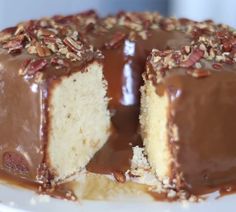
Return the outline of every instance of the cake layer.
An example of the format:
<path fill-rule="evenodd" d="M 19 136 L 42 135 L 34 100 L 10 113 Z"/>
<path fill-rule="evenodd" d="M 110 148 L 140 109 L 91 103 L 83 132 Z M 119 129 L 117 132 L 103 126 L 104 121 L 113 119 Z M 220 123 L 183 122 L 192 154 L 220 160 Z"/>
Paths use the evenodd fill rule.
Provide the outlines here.
<path fill-rule="evenodd" d="M 234 130 L 235 126 L 236 110 L 235 108 L 236 100 L 234 93 L 236 89 L 236 76 L 234 60 L 233 42 L 231 48 L 226 50 L 222 46 L 222 36 L 229 41 L 235 40 L 233 32 L 227 31 L 218 31 L 216 37 L 206 36 L 200 38 L 192 43 L 192 46 L 186 46 L 180 51 L 165 51 L 153 50 L 151 55 L 147 63 L 147 72 L 144 76 L 145 80 L 145 84 L 142 88 L 142 100 L 140 120 L 141 120 L 142 135 L 149 162 L 154 171 L 159 178 L 164 181 L 168 181 L 171 186 L 177 189 L 186 189 L 196 194 L 207 192 L 229 185 L 236 181 L 236 173 L 235 158 L 236 148 L 235 144 L 236 134 Z"/>

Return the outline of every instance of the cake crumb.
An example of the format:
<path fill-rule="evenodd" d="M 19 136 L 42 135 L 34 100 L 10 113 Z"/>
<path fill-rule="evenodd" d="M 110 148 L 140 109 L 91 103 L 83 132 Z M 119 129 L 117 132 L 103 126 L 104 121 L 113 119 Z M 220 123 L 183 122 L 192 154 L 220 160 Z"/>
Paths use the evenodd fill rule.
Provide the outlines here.
<path fill-rule="evenodd" d="M 131 168 L 137 168 L 150 169 L 150 166 L 148 162 L 146 156 L 145 158 L 144 148 L 138 147 L 140 146 L 137 146 L 133 147 L 133 157 L 131 161 Z"/>

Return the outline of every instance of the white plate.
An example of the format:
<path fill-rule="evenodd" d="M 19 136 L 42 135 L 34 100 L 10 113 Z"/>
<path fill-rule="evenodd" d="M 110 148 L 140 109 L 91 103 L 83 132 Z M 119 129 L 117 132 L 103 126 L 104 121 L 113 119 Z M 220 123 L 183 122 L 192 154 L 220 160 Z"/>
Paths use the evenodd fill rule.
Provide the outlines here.
<path fill-rule="evenodd" d="M 223 212 L 236 211 L 236 195 L 231 195 L 223 197 L 217 200 L 210 198 L 204 202 L 198 203 L 182 203 L 176 202 L 172 203 L 164 202 L 152 202 L 140 199 L 136 200 L 118 201 L 88 201 L 82 200 L 81 202 L 77 203 L 72 202 L 63 200 L 55 199 L 45 195 L 38 195 L 31 191 L 8 186 L 0 185 L 0 212 L 7 212 L 30 211 L 64 211 L 68 212 L 81 211 L 104 211 L 108 212 L 113 211 L 141 212 L 149 211 L 149 212 L 153 211 L 176 212 L 187 212 L 185 211 L 198 212 L 202 211 L 206 212 L 210 211 L 219 212 Z"/>

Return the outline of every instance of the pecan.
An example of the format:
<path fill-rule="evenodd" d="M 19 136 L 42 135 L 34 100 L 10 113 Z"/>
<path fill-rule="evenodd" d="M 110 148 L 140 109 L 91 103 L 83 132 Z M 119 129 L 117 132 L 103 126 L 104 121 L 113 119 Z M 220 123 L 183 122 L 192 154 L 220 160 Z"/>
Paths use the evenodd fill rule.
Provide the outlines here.
<path fill-rule="evenodd" d="M 229 35 L 229 32 L 225 29 L 222 30 L 217 32 L 216 33 L 216 37 L 221 40 L 224 39 L 228 39 Z"/>
<path fill-rule="evenodd" d="M 88 23 L 85 28 L 85 30 L 87 33 L 92 31 L 95 27 L 95 24 L 93 23 Z"/>
<path fill-rule="evenodd" d="M 148 32 L 146 31 L 142 31 L 138 33 L 140 37 L 144 40 L 147 40 L 148 36 Z"/>
<path fill-rule="evenodd" d="M 224 52 L 225 51 L 226 52 L 230 52 L 232 48 L 232 46 L 230 40 L 226 40 L 222 42 Z"/>
<path fill-rule="evenodd" d="M 65 57 L 73 61 L 80 60 L 81 58 L 79 55 L 72 52 L 67 52 L 65 55 L 67 56 Z"/>
<path fill-rule="evenodd" d="M 34 80 L 35 78 L 35 82 L 39 84 L 42 83 L 43 79 L 43 73 L 41 72 L 37 72 L 35 75 Z"/>
<path fill-rule="evenodd" d="M 46 67 L 48 63 L 47 60 L 43 59 L 31 59 L 24 61 L 19 71 L 19 74 L 22 75 L 26 74 L 30 75 L 34 75 L 36 72 L 41 71 L 42 71 L 42 69 Z"/>
<path fill-rule="evenodd" d="M 0 32 L 0 43 L 3 43 L 9 40 L 12 36 L 12 34 L 7 32 Z"/>
<path fill-rule="evenodd" d="M 36 54 L 37 53 L 36 46 L 32 45 L 27 48 L 27 52 L 30 54 Z"/>
<path fill-rule="evenodd" d="M 76 52 L 80 51 L 82 47 L 82 43 L 78 41 L 76 41 L 72 38 L 70 37 L 66 37 L 63 41 L 65 45 L 71 49 L 72 51 Z"/>
<path fill-rule="evenodd" d="M 189 54 L 191 51 L 191 47 L 187 45 L 183 47 L 183 52 L 187 54 Z"/>
<path fill-rule="evenodd" d="M 47 47 L 49 49 L 53 52 L 57 52 L 58 50 L 58 48 L 56 38 L 52 37 L 44 37 L 44 39 L 43 40 Z"/>
<path fill-rule="evenodd" d="M 23 63 L 22 63 L 18 73 L 20 74 L 18 75 L 25 75 L 26 73 L 26 69 L 29 64 L 31 61 L 31 59 L 25 59 L 27 60 L 23 61 Z"/>
<path fill-rule="evenodd" d="M 120 171 L 117 171 L 113 172 L 113 175 L 117 182 L 121 183 L 125 183 L 126 181 L 126 177 L 124 173 Z"/>
<path fill-rule="evenodd" d="M 35 45 L 37 53 L 39 57 L 41 57 L 50 56 L 51 54 L 50 50 L 45 46 L 40 44 L 41 43 L 36 43 L 36 47 Z"/>
<path fill-rule="evenodd" d="M 190 67 L 192 66 L 201 59 L 204 55 L 204 51 L 203 51 L 199 49 L 194 49 L 190 55 L 189 55 L 188 59 L 181 64 L 182 67 Z"/>
<path fill-rule="evenodd" d="M 222 64 L 218 63 L 214 63 L 213 65 L 212 63 L 212 67 L 215 69 L 221 69 L 222 68 Z"/>
<path fill-rule="evenodd" d="M 170 31 L 174 30 L 176 26 L 175 25 L 174 20 L 173 20 L 170 18 L 165 18 L 161 20 L 160 21 L 160 26 L 163 30 Z"/>
<path fill-rule="evenodd" d="M 196 69 L 186 72 L 192 76 L 192 77 L 197 78 L 204 78 L 209 76 L 212 74 L 208 71 L 203 69 Z"/>
<path fill-rule="evenodd" d="M 20 52 L 23 48 L 23 40 L 21 39 L 16 39 L 18 38 L 11 40 L 4 44 L 3 47 L 3 48 L 8 50 L 8 53 L 13 53 Z"/>
<path fill-rule="evenodd" d="M 123 40 L 125 39 L 126 35 L 127 34 L 120 32 L 116 32 L 118 33 L 115 33 L 110 41 L 105 43 L 105 46 L 108 48 L 115 48 L 121 45 Z"/>
<path fill-rule="evenodd" d="M 236 44 L 236 38 L 232 38 L 230 39 L 224 39 L 222 42 L 223 50 L 226 52 L 230 52 L 232 49 Z"/>
<path fill-rule="evenodd" d="M 46 29 L 39 29 L 37 33 L 37 36 L 38 38 L 43 37 L 53 37 L 57 34 L 56 33 L 54 30 Z"/>
<path fill-rule="evenodd" d="M 47 44 L 56 44 L 56 38 L 54 37 L 44 37 L 43 40 L 44 43 Z"/>
<path fill-rule="evenodd" d="M 16 29 L 16 27 L 9 27 L 11 28 L 7 28 L 1 31 L 0 34 L 0 43 L 4 43 L 10 40 L 10 37 L 11 39 Z"/>
<path fill-rule="evenodd" d="M 17 35 L 18 35 L 24 32 L 25 30 L 24 25 L 23 24 L 19 24 L 14 34 Z"/>
<path fill-rule="evenodd" d="M 70 63 L 69 65 L 69 62 L 68 62 L 64 59 L 59 58 L 55 57 L 53 57 L 50 62 L 52 65 L 63 67 L 69 67 Z"/>

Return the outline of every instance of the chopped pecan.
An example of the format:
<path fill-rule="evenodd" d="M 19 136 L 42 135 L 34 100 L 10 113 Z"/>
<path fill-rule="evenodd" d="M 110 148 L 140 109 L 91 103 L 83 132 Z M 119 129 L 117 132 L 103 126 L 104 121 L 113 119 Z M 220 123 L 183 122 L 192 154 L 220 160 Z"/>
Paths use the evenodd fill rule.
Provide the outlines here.
<path fill-rule="evenodd" d="M 190 70 L 186 72 L 189 74 L 193 77 L 196 78 L 204 78 L 209 76 L 212 74 L 208 71 L 203 69 L 195 69 L 191 70 L 190 72 Z"/>
<path fill-rule="evenodd" d="M 55 57 L 53 57 L 50 62 L 52 65 L 63 67 L 69 67 L 70 63 L 69 65 L 69 62 L 68 62 L 64 59 L 59 58 Z"/>
<path fill-rule="evenodd" d="M 213 65 L 212 63 L 212 67 L 215 69 L 221 69 L 222 68 L 222 64 L 218 63 L 214 63 Z"/>
<path fill-rule="evenodd" d="M 10 33 L 4 32 L 0 32 L 0 43 L 3 43 L 9 40 L 12 36 L 12 34 Z"/>
<path fill-rule="evenodd" d="M 28 60 L 24 61 L 19 71 L 19 74 L 22 75 L 28 74 L 29 75 L 34 75 L 36 72 L 41 71 L 46 67 L 48 63 L 47 60 L 43 59 L 26 59 Z"/>
<path fill-rule="evenodd" d="M 27 52 L 30 54 L 36 54 L 37 53 L 36 46 L 34 45 L 32 45 L 27 48 Z"/>
<path fill-rule="evenodd" d="M 223 50 L 226 52 L 230 52 L 232 49 L 236 44 L 236 38 L 232 38 L 230 39 L 224 39 L 222 42 Z"/>
<path fill-rule="evenodd" d="M 35 48 L 36 46 L 36 51 L 39 57 L 44 57 L 52 55 L 51 54 L 50 50 L 45 46 L 40 44 L 41 43 L 36 43 L 36 44 Z"/>
<path fill-rule="evenodd" d="M 50 49 L 53 53 L 54 51 L 54 53 L 58 51 L 57 40 L 56 38 L 52 37 L 44 37 L 44 39 L 43 40 L 49 50 Z"/>
<path fill-rule="evenodd" d="M 3 48 L 8 50 L 9 53 L 14 53 L 19 52 L 23 49 L 23 45 L 24 37 L 23 35 L 16 37 L 13 39 L 9 41 L 3 45 Z"/>
<path fill-rule="evenodd" d="M 117 171 L 113 172 L 113 175 L 117 182 L 121 183 L 125 183 L 126 181 L 126 177 L 124 173 L 120 171 Z"/>
<path fill-rule="evenodd" d="M 199 49 L 194 49 L 190 55 L 189 55 L 188 59 L 181 64 L 182 67 L 190 67 L 192 66 L 201 59 L 204 55 L 204 51 L 203 51 Z"/>
<path fill-rule="evenodd" d="M 65 45 L 69 47 L 72 51 L 76 52 L 80 51 L 83 45 L 82 44 L 80 41 L 76 41 L 72 38 L 70 37 L 66 37 L 63 41 Z"/>
<path fill-rule="evenodd" d="M 0 43 L 2 43 L 2 44 L 10 40 L 12 37 L 16 29 L 16 27 L 9 27 L 11 28 L 7 28 L 0 32 Z"/>
<path fill-rule="evenodd" d="M 22 62 L 24 63 L 22 63 L 18 73 L 20 74 L 18 75 L 25 75 L 27 70 L 28 69 L 26 69 L 29 64 L 31 61 L 31 59 L 27 59 Z"/>
<path fill-rule="evenodd" d="M 19 24 L 14 34 L 17 35 L 18 35 L 24 32 L 25 30 L 24 25 L 23 24 Z"/>
<path fill-rule="evenodd" d="M 37 37 L 54 37 L 56 35 L 56 31 L 55 30 L 45 29 L 39 29 L 37 32 Z"/>

